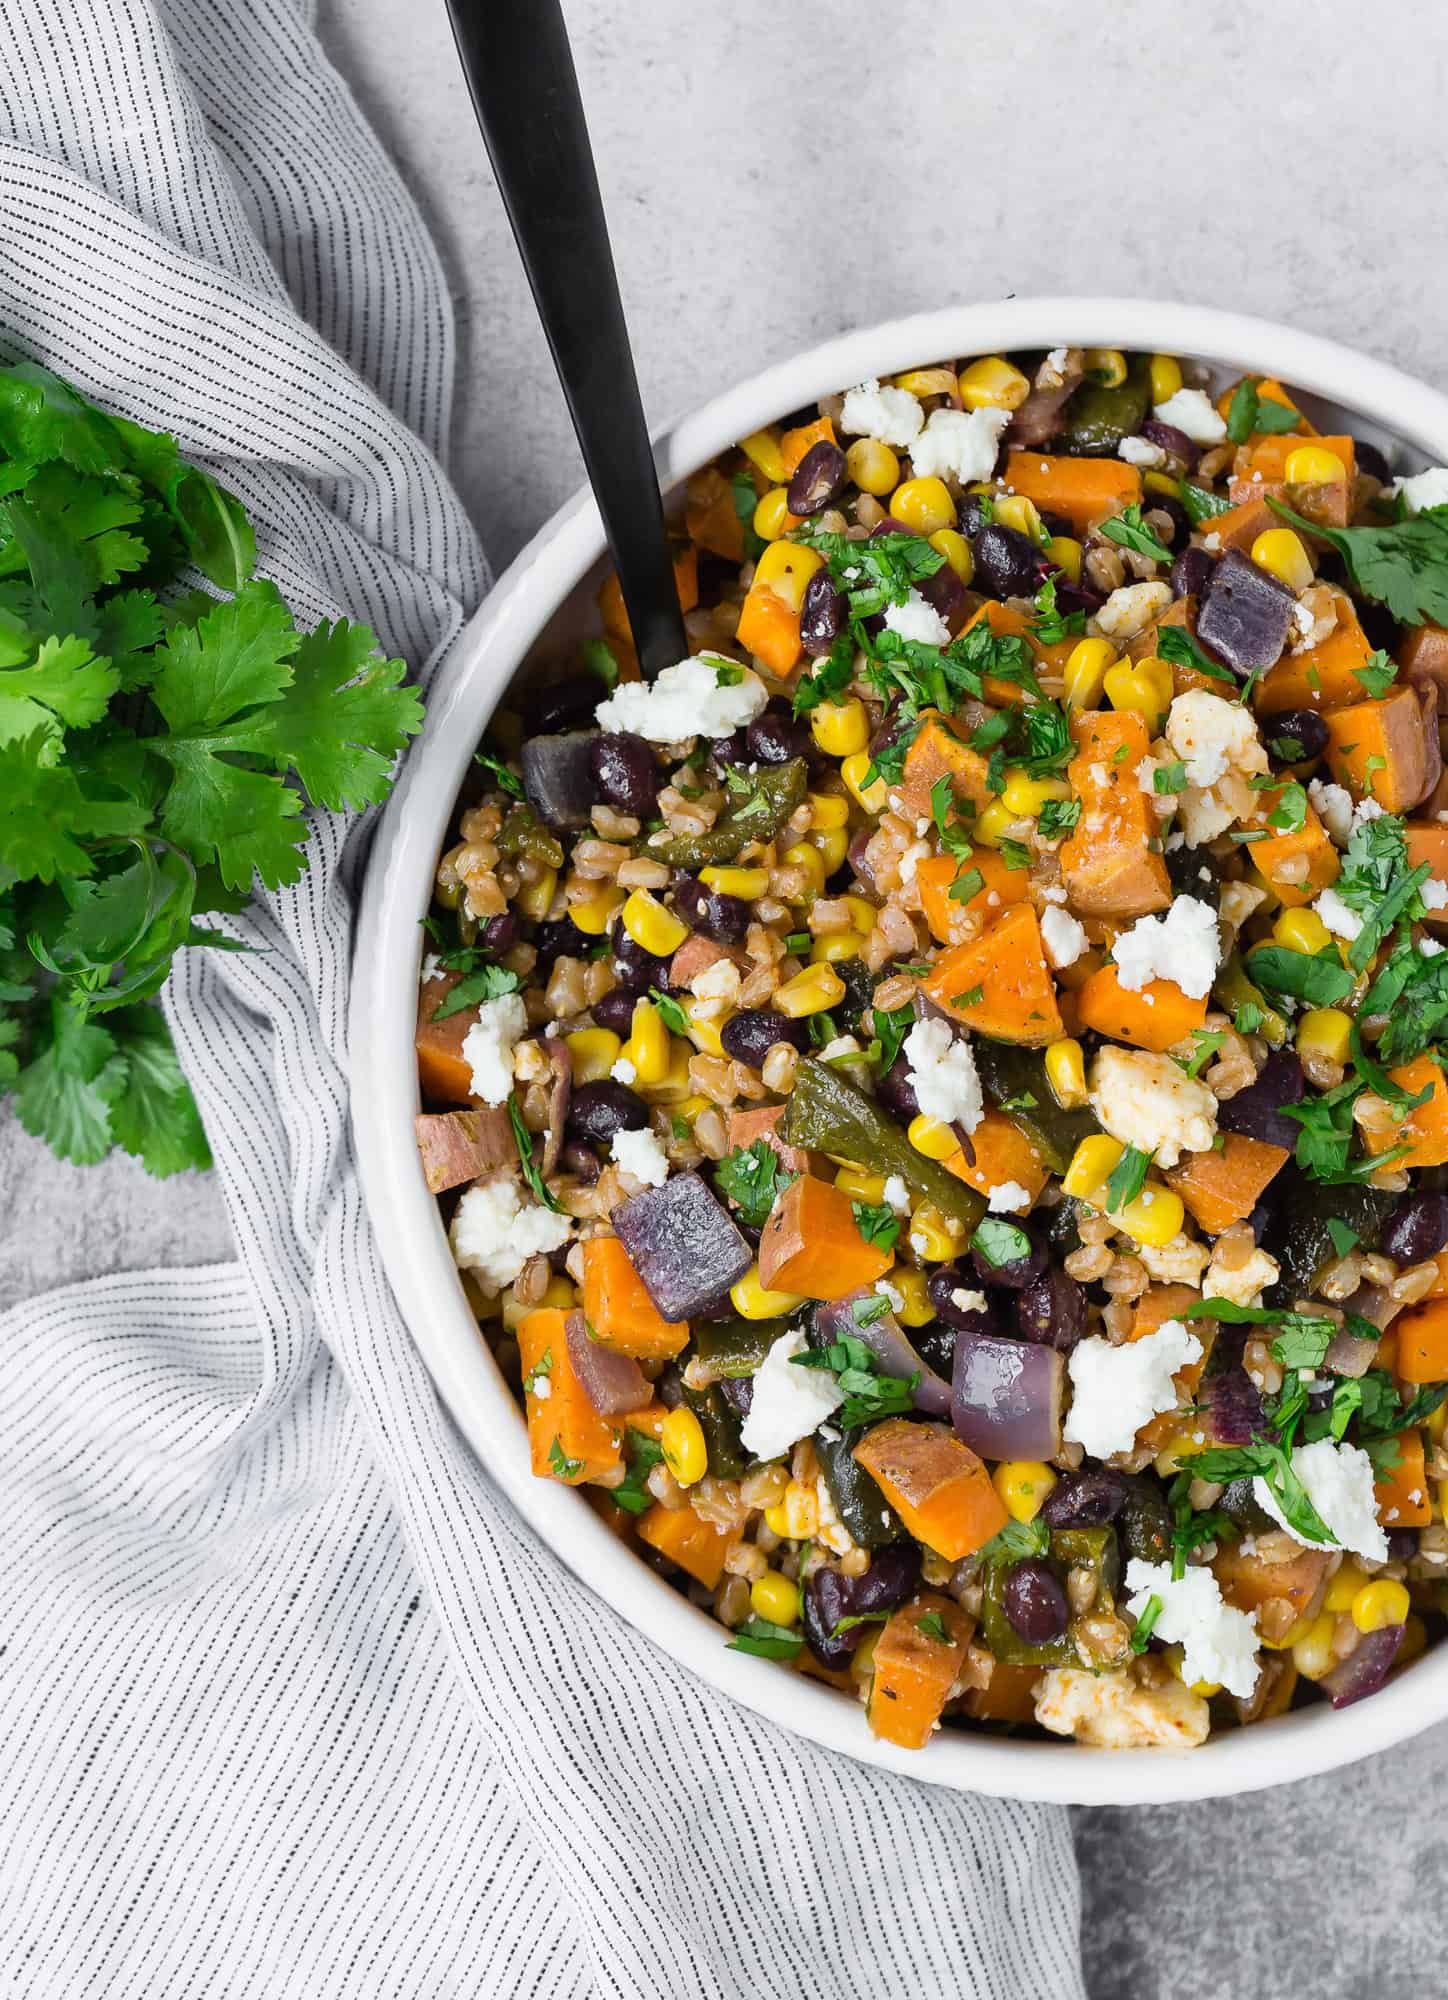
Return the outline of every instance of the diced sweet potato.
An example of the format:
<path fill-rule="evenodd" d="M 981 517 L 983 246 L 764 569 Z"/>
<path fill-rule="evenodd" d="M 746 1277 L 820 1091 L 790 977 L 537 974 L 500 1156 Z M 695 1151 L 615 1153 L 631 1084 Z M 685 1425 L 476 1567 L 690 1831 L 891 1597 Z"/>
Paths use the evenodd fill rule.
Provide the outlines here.
<path fill-rule="evenodd" d="M 948 1561 L 958 1561 L 980 1548 L 1006 1523 L 1006 1511 L 981 1460 L 946 1425 L 891 1418 L 871 1428 L 853 1449 L 852 1456 L 874 1479 L 900 1517 L 908 1532 Z"/>
<path fill-rule="evenodd" d="M 1139 992 L 1122 987 L 1114 962 L 1105 963 L 1087 979 L 1074 996 L 1080 1025 L 1104 1036 L 1161 1054 L 1204 1025 L 1208 1001 L 1189 997 L 1173 981 L 1152 980 Z"/>
<path fill-rule="evenodd" d="M 435 1023 L 432 1016 L 459 981 L 461 974 L 447 973 L 423 983 L 420 988 L 416 1036 L 416 1049 L 420 1087 L 424 1099 L 447 1104 L 467 1104 L 472 1094 L 472 1071 L 462 1055 L 462 1045 L 479 1016 L 477 1007 L 466 1009 Z"/>
<path fill-rule="evenodd" d="M 756 582 L 750 589 L 741 612 L 736 633 L 739 644 L 762 663 L 777 679 L 786 679 L 801 659 L 800 614 L 768 585 Z"/>
<path fill-rule="evenodd" d="M 1415 689 L 1396 685 L 1385 697 L 1335 711 L 1324 718 L 1330 736 L 1327 756 L 1332 777 L 1351 791 L 1355 799 L 1372 798 L 1389 813 L 1400 814 L 1416 805 L 1432 782 L 1423 712 Z"/>
<path fill-rule="evenodd" d="M 1431 1296 L 1401 1313 L 1393 1323 L 1398 1336 L 1397 1371 L 1401 1379 L 1416 1386 L 1448 1378 L 1448 1296 Z"/>
<path fill-rule="evenodd" d="M 788 1144 L 782 1137 L 779 1129 L 787 1108 L 784 1104 L 732 1110 L 727 1130 L 729 1150 L 746 1149 L 759 1140 L 763 1140 L 778 1156 L 784 1169 L 793 1174 L 807 1174 L 815 1171 L 816 1155 Z"/>
<path fill-rule="evenodd" d="M 948 776 L 956 803 L 964 801 L 980 812 L 992 797 L 987 784 L 988 762 L 957 735 L 943 716 L 933 711 L 927 711 L 906 753 L 899 793 L 908 811 L 919 818 L 931 815 L 931 790 L 942 776 Z M 966 811 L 966 826 L 972 816 Z"/>
<path fill-rule="evenodd" d="M 945 1161 L 948 1170 L 989 1197 L 991 1189 L 1013 1183 L 1025 1189 L 1034 1202 L 1050 1176 L 1045 1162 L 1025 1132 L 1000 1110 L 987 1109 L 969 1139 L 969 1153 L 963 1148 Z"/>
<path fill-rule="evenodd" d="M 780 439 L 780 450 L 786 474 L 792 476 L 805 456 L 819 442 L 837 442 L 833 422 L 826 416 L 815 421 L 784 431 Z"/>
<path fill-rule="evenodd" d="M 1210 538 L 1216 536 L 1215 553 L 1235 547 L 1248 555 L 1257 536 L 1269 529 L 1283 525 L 1281 520 L 1262 498 L 1254 496 L 1203 523 L 1197 539 L 1211 547 Z"/>
<path fill-rule="evenodd" d="M 1289 1160 L 1290 1154 L 1281 1147 L 1237 1133 L 1225 1133 L 1221 1149 L 1185 1155 L 1177 1167 L 1165 1171 L 1166 1181 L 1177 1193 L 1204 1234 L 1214 1237 L 1251 1214 L 1269 1183 Z"/>
<path fill-rule="evenodd" d="M 1286 461 L 1303 443 L 1303 432 L 1256 433 L 1238 449 L 1233 469 L 1235 483 L 1239 478 L 1253 484 L 1253 475 L 1261 475 L 1257 485 L 1286 482 Z M 1333 453 L 1343 463 L 1345 480 L 1332 483 L 1350 487 L 1356 475 L 1355 441 L 1350 435 L 1314 435 L 1313 443 Z"/>
<path fill-rule="evenodd" d="M 1393 1439 L 1398 1462 L 1375 1480 L 1374 1493 L 1379 1524 L 1390 1530 L 1427 1526 L 1432 1520 L 1432 1508 L 1422 1432 L 1416 1429 L 1397 1433 Z M 1399 1348 L 1401 1373 L 1401 1339 Z"/>
<path fill-rule="evenodd" d="M 1432 1093 L 1424 1102 L 1405 1114 L 1400 1122 L 1389 1122 L 1383 1130 L 1372 1124 L 1365 1126 L 1362 1134 L 1369 1151 L 1377 1155 L 1403 1145 L 1409 1149 L 1392 1163 L 1397 1169 L 1411 1171 L 1448 1163 L 1448 1087 L 1441 1067 L 1431 1053 L 1424 1053 L 1409 1063 L 1389 1070 L 1390 1079 L 1412 1098 L 1427 1088 Z"/>
<path fill-rule="evenodd" d="M 1042 643 L 1028 617 L 1014 606 L 989 598 L 965 622 L 961 632 L 967 632 L 978 623 L 985 622 L 995 637 L 1022 637 L 1040 672 L 1059 675 L 1076 642 L 1074 637 L 1050 643 Z M 1027 700 L 1026 691 L 1017 683 L 986 674 L 984 681 L 984 699 L 998 707 L 1019 706 Z"/>
<path fill-rule="evenodd" d="M 1399 643 L 1395 656 L 1400 666 L 1404 680 L 1420 688 L 1427 687 L 1432 690 L 1440 716 L 1448 716 L 1448 629 L 1431 621 L 1410 629 Z"/>
<path fill-rule="evenodd" d="M 417 1115 L 413 1125 L 428 1191 L 437 1194 L 476 1178 L 495 1168 L 513 1163 L 517 1152 L 508 1115 L 503 1107 L 485 1107 L 479 1110 Z"/>
<path fill-rule="evenodd" d="M 666 1321 L 654 1306 L 621 1241 L 615 1236 L 593 1236 L 583 1244 L 582 1308 L 591 1333 L 601 1346 L 635 1358 L 659 1360 L 671 1359 L 687 1344 L 690 1328 L 687 1320 Z"/>
<path fill-rule="evenodd" d="M 1079 748 L 1068 769 L 1069 780 L 1083 807 L 1077 826 L 1060 851 L 1061 867 L 1074 909 L 1084 915 L 1133 918 L 1169 907 L 1173 896 L 1163 857 L 1151 848 L 1158 827 L 1150 802 L 1138 785 L 1137 770 L 1150 745 L 1144 718 L 1134 712 L 1092 711 L 1079 716 L 1073 726 Z"/>
<path fill-rule="evenodd" d="M 924 913 L 933 936 L 942 944 L 960 943 L 972 938 L 1010 906 L 1028 898 L 1029 870 L 1011 867 L 996 850 L 978 844 L 967 861 L 959 862 L 951 855 L 932 856 L 918 863 L 915 880 Z M 974 869 L 980 872 L 983 886 L 964 902 L 951 899 L 950 889 L 959 874 Z"/>
<path fill-rule="evenodd" d="M 1338 623 L 1325 639 L 1313 647 L 1286 654 L 1259 681 L 1253 695 L 1253 706 L 1260 718 L 1287 711 L 1315 710 L 1326 712 L 1362 702 L 1366 690 L 1356 675 L 1373 653 L 1351 601 L 1343 592 L 1335 595 Z"/>
<path fill-rule="evenodd" d="M 1166 608 L 1159 619 L 1127 643 L 1126 655 L 1134 660 L 1159 656 L 1159 635 L 1165 629 L 1185 630 L 1194 637 L 1197 600 L 1193 597 L 1175 599 Z M 1170 663 L 1174 696 L 1197 690 L 1221 694 L 1224 682 L 1179 661 Z"/>
<path fill-rule="evenodd" d="M 822 1300 L 836 1299 L 875 1283 L 894 1265 L 894 1251 L 865 1241 L 855 1220 L 851 1198 L 841 1187 L 804 1175 L 791 1183 L 776 1199 L 761 1236 L 758 1261 L 761 1282 L 767 1287 Z"/>
<path fill-rule="evenodd" d="M 1005 477 L 1006 486 L 1032 500 L 1038 508 L 1059 514 L 1070 520 L 1077 535 L 1097 524 L 1101 519 L 1143 499 L 1140 470 L 1118 459 L 1068 456 L 1050 457 L 1034 451 L 1010 450 Z"/>
<path fill-rule="evenodd" d="M 992 1665 L 989 1679 L 984 1687 L 967 1689 L 962 1705 L 966 1713 L 976 1720 L 1022 1724 L 1034 1721 L 1034 1690 L 1042 1670 L 1038 1665 L 1013 1665 L 995 1660 Z"/>
<path fill-rule="evenodd" d="M 1327 1551 L 1304 1549 L 1285 1562 L 1267 1563 L 1252 1550 L 1244 1550 L 1240 1543 L 1223 1543 L 1211 1563 L 1225 1601 L 1244 1611 L 1251 1612 L 1274 1600 L 1284 1600 L 1302 1617 L 1318 1596 L 1325 1581 L 1330 1557 Z"/>
<path fill-rule="evenodd" d="M 1432 879 L 1448 884 L 1448 824 L 1418 822 L 1408 824 L 1405 830 L 1407 858 L 1410 868 L 1416 868 L 1426 863 L 1432 869 Z M 1448 924 L 1448 909 L 1428 912 L 1427 922 L 1435 928 Z"/>
<path fill-rule="evenodd" d="M 611 637 L 623 640 L 632 646 L 633 637 L 619 577 L 616 572 L 610 572 L 598 592 L 599 609 L 606 633 Z M 697 550 L 692 546 L 685 546 L 676 550 L 673 557 L 675 584 L 681 612 L 686 613 L 695 608 L 698 601 Z"/>
<path fill-rule="evenodd" d="M 596 1413 L 569 1359 L 566 1332 L 566 1313 L 556 1308 L 539 1308 L 523 1316 L 517 1331 L 524 1391 L 532 1473 L 538 1477 L 550 1477 L 573 1486 L 598 1477 L 622 1464 L 622 1432 L 619 1423 Z"/>
<path fill-rule="evenodd" d="M 691 475 L 687 483 L 685 525 L 690 538 L 700 547 L 734 564 L 742 563 L 744 556 L 744 524 L 736 506 L 732 484 L 713 466 Z"/>
<path fill-rule="evenodd" d="M 1341 867 L 1339 856 L 1314 807 L 1307 802 L 1302 826 L 1284 832 L 1270 828 L 1270 816 L 1283 797 L 1282 787 L 1261 794 L 1258 811 L 1250 823 L 1253 829 L 1265 830 L 1267 837 L 1250 844 L 1251 860 L 1285 908 L 1306 905 L 1337 880 Z"/>
<path fill-rule="evenodd" d="M 716 1589 L 722 1577 L 726 1556 L 738 1538 L 738 1529 L 726 1530 L 700 1518 L 689 1505 L 673 1510 L 656 1504 L 638 1519 L 638 1533 L 641 1539 L 708 1589 Z"/>
<path fill-rule="evenodd" d="M 873 1656 L 873 1675 L 867 1707 L 867 1722 L 874 1735 L 908 1749 L 922 1749 L 935 1729 L 961 1669 L 974 1627 L 974 1622 L 953 1599 L 937 1592 L 922 1592 L 892 1615 L 877 1640 Z"/>
<path fill-rule="evenodd" d="M 978 938 L 943 953 L 921 989 L 954 1020 L 994 1039 L 1033 1045 L 1046 1044 L 1062 1035 L 1063 1025 L 1034 907 L 1024 901 L 1010 909 Z"/>

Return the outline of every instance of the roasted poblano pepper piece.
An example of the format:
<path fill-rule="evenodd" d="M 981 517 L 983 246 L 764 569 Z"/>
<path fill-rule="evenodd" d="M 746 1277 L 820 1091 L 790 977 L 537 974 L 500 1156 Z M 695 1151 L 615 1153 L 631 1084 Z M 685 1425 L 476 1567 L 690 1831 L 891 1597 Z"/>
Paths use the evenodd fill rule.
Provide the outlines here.
<path fill-rule="evenodd" d="M 1212 996 L 1216 1004 L 1235 1019 L 1243 1007 L 1256 1009 L 1257 1025 L 1252 1031 L 1260 1034 L 1274 1049 L 1283 1046 L 1289 1033 L 1287 1020 L 1271 1004 L 1250 978 L 1239 955 L 1233 954 L 1221 966 L 1213 983 Z"/>
<path fill-rule="evenodd" d="M 1052 1173 L 1064 1174 L 1079 1143 L 1101 1130 L 1092 1112 L 1086 1107 L 1067 1109 L 1059 1105 L 1047 1079 L 1043 1054 L 1038 1050 L 997 1042 L 976 1036 L 972 1044 L 983 1090 L 994 1106 L 1015 1122 L 1031 1141 Z"/>
<path fill-rule="evenodd" d="M 565 852 L 558 839 L 544 828 L 529 805 L 519 804 L 511 808 L 498 831 L 495 842 L 500 854 L 510 857 L 527 857 L 546 867 L 561 868 Z"/>
<path fill-rule="evenodd" d="M 899 1540 L 906 1531 L 871 1475 L 853 1459 L 851 1448 L 861 1435 L 859 1429 L 830 1439 L 817 1431 L 813 1443 L 824 1481 L 843 1526 L 860 1547 L 874 1549 Z"/>
<path fill-rule="evenodd" d="M 996 1658 L 1006 1665 L 1077 1665 L 1080 1658 L 1069 1628 L 1056 1640 L 1037 1645 L 1022 1638 L 1010 1623 L 1004 1610 L 1004 1592 L 1016 1559 L 987 1562 L 982 1579 L 981 1638 Z M 1115 1532 L 1109 1527 L 1053 1530 L 1046 1560 L 1064 1584 L 1069 1571 L 1078 1567 L 1093 1571 L 1097 1579 L 1096 1605 L 1100 1609 L 1114 1609 L 1119 1567 Z"/>
<path fill-rule="evenodd" d="M 1319 1272 L 1339 1255 L 1328 1224 L 1335 1220 L 1355 1232 L 1364 1251 L 1377 1249 L 1383 1221 L 1400 1197 L 1383 1190 L 1356 1184 L 1335 1185 L 1317 1182 L 1289 1164 L 1273 1187 L 1273 1220 L 1269 1225 L 1265 1245 L 1278 1262 L 1281 1276 L 1268 1301 L 1290 1303 L 1296 1298 L 1311 1296 Z"/>
<path fill-rule="evenodd" d="M 681 1397 L 698 1419 L 705 1438 L 709 1474 L 714 1478 L 741 1479 L 749 1468 L 750 1459 L 742 1444 L 740 1432 L 740 1419 L 727 1403 L 717 1385 L 695 1390 L 684 1384 Z"/>
<path fill-rule="evenodd" d="M 804 1055 L 798 1063 L 781 1131 L 786 1143 L 804 1150 L 815 1150 L 855 1162 L 873 1174 L 898 1175 L 912 1192 L 931 1203 L 969 1235 L 986 1212 L 985 1198 L 936 1162 L 918 1153 L 896 1123 L 850 1079 L 815 1058 Z"/>
<path fill-rule="evenodd" d="M 692 870 L 734 860 L 748 845 L 773 840 L 806 796 L 807 767 L 804 759 L 797 759 L 760 770 L 748 777 L 748 791 L 730 794 L 723 812 L 712 827 L 700 832 L 684 832 L 668 835 L 644 833 L 634 845 L 638 853 L 671 866 Z"/>
<path fill-rule="evenodd" d="M 789 1323 L 786 1319 L 749 1320 L 738 1316 L 718 1321 L 698 1324 L 693 1334 L 687 1359 L 691 1377 L 697 1383 L 752 1376 L 762 1364 L 771 1346 L 786 1330 Z"/>
<path fill-rule="evenodd" d="M 1124 437 L 1138 434 L 1150 408 L 1149 359 L 1144 356 L 1134 356 L 1130 362 L 1125 380 L 1115 387 L 1088 380 L 1080 384 L 1065 408 L 1063 429 L 1052 441 L 1052 450 L 1059 454 L 1091 456 L 1115 456 Z"/>

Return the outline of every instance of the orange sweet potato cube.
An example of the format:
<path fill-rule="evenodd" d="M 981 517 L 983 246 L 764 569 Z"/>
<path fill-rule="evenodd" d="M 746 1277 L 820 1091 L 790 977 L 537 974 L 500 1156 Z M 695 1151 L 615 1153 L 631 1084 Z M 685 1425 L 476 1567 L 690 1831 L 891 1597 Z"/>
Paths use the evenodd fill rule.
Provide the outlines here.
<path fill-rule="evenodd" d="M 764 1228 L 759 1247 L 759 1272 L 763 1286 L 821 1300 L 836 1299 L 874 1283 L 894 1265 L 894 1251 L 864 1240 L 856 1220 L 850 1195 L 836 1185 L 807 1175 L 795 1180 L 777 1197 Z"/>

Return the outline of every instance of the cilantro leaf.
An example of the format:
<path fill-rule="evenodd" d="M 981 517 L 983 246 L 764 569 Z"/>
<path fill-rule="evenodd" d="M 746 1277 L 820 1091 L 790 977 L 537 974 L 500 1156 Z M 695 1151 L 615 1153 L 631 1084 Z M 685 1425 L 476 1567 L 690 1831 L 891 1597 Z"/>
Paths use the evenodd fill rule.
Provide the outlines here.
<path fill-rule="evenodd" d="M 606 1490 L 614 1505 L 634 1515 L 644 1513 L 653 1503 L 653 1496 L 647 1486 L 647 1475 L 663 1458 L 662 1448 L 658 1441 L 641 1431 L 625 1429 L 626 1477 L 619 1485 Z"/>
<path fill-rule="evenodd" d="M 1307 1001 L 1313 1007 L 1335 1007 L 1351 993 L 1355 980 L 1331 948 L 1316 956 L 1277 946 L 1262 946 L 1252 952 L 1249 963 L 1250 976 L 1260 987 Z"/>
<path fill-rule="evenodd" d="M 432 1021 L 438 1022 L 478 1005 L 483 1004 L 518 990 L 522 983 L 519 974 L 490 961 L 463 977 L 449 992 L 432 1014 Z"/>
<path fill-rule="evenodd" d="M 1044 1556 L 1048 1551 L 1050 1542 L 1049 1527 L 1039 1516 L 1024 1522 L 1009 1520 L 979 1551 L 981 1562 L 1014 1562 L 1026 1557 Z"/>
<path fill-rule="evenodd" d="M 1136 1199 L 1144 1187 L 1153 1155 L 1128 1144 L 1106 1182 L 1106 1206 L 1109 1213 L 1118 1213 Z"/>
<path fill-rule="evenodd" d="M 1448 507 L 1429 508 L 1414 517 L 1383 526 L 1337 528 L 1307 521 L 1278 499 L 1270 499 L 1273 510 L 1297 528 L 1328 542 L 1344 558 L 1355 588 L 1365 596 L 1385 604 L 1399 623 L 1448 622 Z"/>
<path fill-rule="evenodd" d="M 1231 509 L 1232 502 L 1225 497 L 1214 494 L 1209 490 L 1184 479 L 1179 483 L 1178 496 L 1193 526 L 1197 526 Z"/>
<path fill-rule="evenodd" d="M 312 801 L 330 810 L 357 809 L 386 795 L 392 762 L 408 736 L 421 728 L 422 706 L 415 692 L 402 686 L 406 665 L 399 659 L 383 659 L 370 628 L 341 621 L 321 624 L 303 638 L 291 658 L 292 679 L 268 714 L 268 750 L 278 763 L 290 763 Z"/>
<path fill-rule="evenodd" d="M 524 1180 L 539 1203 L 555 1213 L 561 1212 L 559 1204 L 547 1186 L 535 1157 L 533 1139 L 524 1122 L 516 1093 L 510 1092 L 507 1101 L 507 1110 Z"/>
<path fill-rule="evenodd" d="M 878 1358 L 864 1342 L 852 1335 L 845 1335 L 823 1347 L 807 1350 L 790 1358 L 794 1366 L 833 1373 L 844 1396 L 835 1416 L 840 1426 L 847 1430 L 892 1415 L 902 1414 L 913 1407 L 913 1393 L 919 1381 L 918 1369 L 908 1379 L 879 1373 Z M 882 1303 L 888 1311 L 888 1302 L 882 1298 Z"/>
<path fill-rule="evenodd" d="M 764 1139 L 757 1139 L 747 1147 L 733 1149 L 717 1162 L 714 1178 L 717 1189 L 737 1208 L 741 1220 L 750 1228 L 762 1228 L 779 1194 L 796 1177 L 784 1171 L 778 1154 Z"/>
<path fill-rule="evenodd" d="M 1369 697 L 1376 699 L 1384 698 L 1397 676 L 1398 666 L 1385 651 L 1376 648 L 1362 666 L 1353 670 L 1354 676 L 1361 682 Z"/>
<path fill-rule="evenodd" d="M 59 1157 L 81 1165 L 104 1159 L 113 1144 L 111 1110 L 126 1087 L 126 1064 L 111 1033 L 86 1021 L 81 1011 L 57 997 L 36 1023 L 32 1059 L 19 1073 L 15 1088 L 16 1113 L 24 1130 L 43 1139 Z"/>
<path fill-rule="evenodd" d="M 125 1064 L 125 1088 L 111 1105 L 111 1129 L 115 1143 L 140 1159 L 150 1174 L 163 1178 L 187 1168 L 203 1169 L 211 1164 L 211 1155 L 195 1102 L 177 1059 L 164 1018 L 155 1006 L 136 1006 L 110 1014 L 107 1021 Z"/>
<path fill-rule="evenodd" d="M 856 1200 L 851 1203 L 852 1213 L 859 1233 L 864 1242 L 885 1251 L 892 1250 L 900 1234 L 900 1219 L 887 1204 L 870 1204 Z"/>
<path fill-rule="evenodd" d="M 1144 554 L 1156 560 L 1171 563 L 1171 552 L 1155 533 L 1145 525 L 1141 504 L 1133 501 L 1119 514 L 1103 520 L 1099 525 L 1100 533 L 1117 544 L 1135 552 Z"/>
<path fill-rule="evenodd" d="M 768 1659 L 787 1660 L 796 1658 L 804 1644 L 801 1632 L 783 1627 L 757 1617 L 751 1617 L 737 1628 L 727 1648 Z"/>
<path fill-rule="evenodd" d="M 1184 626 L 1163 625 L 1158 628 L 1154 642 L 1159 656 L 1172 664 L 1187 667 L 1207 677 L 1236 685 L 1236 677 L 1224 666 L 1209 657 L 1195 638 Z"/>
<path fill-rule="evenodd" d="M 1044 802 L 1037 824 L 1038 833 L 1043 840 L 1051 841 L 1062 837 L 1073 829 L 1080 819 L 1082 807 L 1079 799 L 1072 798 L 1067 800 L 1051 799 Z"/>

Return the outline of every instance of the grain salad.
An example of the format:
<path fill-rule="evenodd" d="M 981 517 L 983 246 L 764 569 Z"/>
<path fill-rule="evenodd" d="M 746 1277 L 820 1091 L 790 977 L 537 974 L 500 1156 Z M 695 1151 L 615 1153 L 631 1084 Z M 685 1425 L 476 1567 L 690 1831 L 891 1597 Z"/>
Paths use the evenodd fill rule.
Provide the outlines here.
<path fill-rule="evenodd" d="M 688 480 L 674 557 L 691 656 L 644 683 L 615 578 L 580 657 L 535 661 L 480 747 L 437 873 L 418 994 L 419 1156 L 484 1335 L 524 1407 L 535 1474 L 575 1486 L 624 1541 L 721 1624 L 721 1641 L 857 1695 L 877 1736 L 920 1749 L 938 1727 L 1055 1734 L 1098 1747 L 1186 1746 L 1310 1703 L 1368 1697 L 1438 1637 L 1448 1608 L 1448 954 L 1448 781 L 1448 471 L 1396 479 L 1373 442 L 1319 431 L 1288 387 L 1251 376 L 1223 383 L 1169 355 L 1065 348 L 943 362 L 855 385 L 748 437 Z"/>

